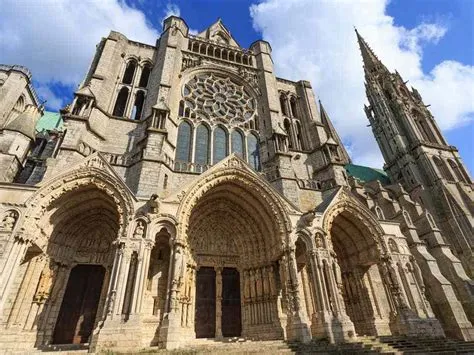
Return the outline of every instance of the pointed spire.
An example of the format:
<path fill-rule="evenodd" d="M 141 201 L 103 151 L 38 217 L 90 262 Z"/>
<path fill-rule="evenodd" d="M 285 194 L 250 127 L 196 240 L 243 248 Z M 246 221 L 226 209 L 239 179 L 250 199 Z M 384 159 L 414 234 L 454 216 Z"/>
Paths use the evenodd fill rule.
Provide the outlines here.
<path fill-rule="evenodd" d="M 339 145 L 342 151 L 343 157 L 350 163 L 351 161 L 349 156 L 346 150 L 331 121 L 329 117 L 320 100 L 319 101 L 321 120 L 326 129 L 327 134 L 329 139 L 325 142 L 328 144 L 334 144 Z"/>
<path fill-rule="evenodd" d="M 359 46 L 361 53 L 363 59 L 364 67 L 367 72 L 371 72 L 375 69 L 383 69 L 387 70 L 383 64 L 378 58 L 370 47 L 359 33 L 355 27 L 355 30 Z"/>

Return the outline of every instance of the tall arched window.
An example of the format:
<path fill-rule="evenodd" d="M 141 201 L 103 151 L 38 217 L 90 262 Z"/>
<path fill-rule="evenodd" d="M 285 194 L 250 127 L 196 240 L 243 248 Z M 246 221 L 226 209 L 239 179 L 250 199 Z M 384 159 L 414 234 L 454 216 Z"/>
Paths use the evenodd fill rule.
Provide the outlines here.
<path fill-rule="evenodd" d="M 287 135 L 288 136 L 289 148 L 293 148 L 294 147 L 291 133 L 291 129 L 289 120 L 285 119 L 284 122 L 284 128 Z"/>
<path fill-rule="evenodd" d="M 127 84 L 132 84 L 133 79 L 137 65 L 137 63 L 133 60 L 131 60 L 127 65 L 123 78 L 122 83 Z"/>
<path fill-rule="evenodd" d="M 459 182 L 466 182 L 466 180 L 463 175 L 457 163 L 451 159 L 448 159 L 448 162 L 450 166 L 457 178 Z"/>
<path fill-rule="evenodd" d="M 119 91 L 113 112 L 113 116 L 122 117 L 124 116 L 127 103 L 129 94 L 129 89 L 126 87 L 121 87 L 123 88 Z"/>
<path fill-rule="evenodd" d="M 209 164 L 209 130 L 203 123 L 197 127 L 196 133 L 195 152 L 195 164 L 205 165 Z"/>
<path fill-rule="evenodd" d="M 143 87 L 144 88 L 147 86 L 149 78 L 151 71 L 151 66 L 150 64 L 146 64 L 143 68 L 139 83 L 139 87 Z"/>
<path fill-rule="evenodd" d="M 184 121 L 179 125 L 178 132 L 178 136 L 176 150 L 176 161 L 183 162 L 191 162 L 191 144 L 192 134 L 191 136 L 192 128 L 188 122 Z"/>
<path fill-rule="evenodd" d="M 250 134 L 247 138 L 247 155 L 249 164 L 256 170 L 260 170 L 260 162 L 259 151 L 258 140 L 256 136 L 252 134 Z"/>
<path fill-rule="evenodd" d="M 142 115 L 144 101 L 145 99 L 145 95 L 143 91 L 138 91 L 136 95 L 134 106 L 132 110 L 131 119 L 136 120 L 140 120 Z"/>
<path fill-rule="evenodd" d="M 231 135 L 231 152 L 236 154 L 243 158 L 244 156 L 244 140 L 243 136 L 239 131 L 235 130 L 234 130 Z"/>
<path fill-rule="evenodd" d="M 280 96 L 280 102 L 281 110 L 283 114 L 283 115 L 288 116 L 288 112 L 286 104 L 286 97 L 283 95 Z"/>
<path fill-rule="evenodd" d="M 227 135 L 225 131 L 222 127 L 216 127 L 214 131 L 213 138 L 213 164 L 215 164 L 226 157 L 228 154 L 227 139 Z"/>
<path fill-rule="evenodd" d="M 440 173 L 443 178 L 449 181 L 453 181 L 454 179 L 451 173 L 443 160 L 436 156 L 434 156 L 433 159 Z"/>
<path fill-rule="evenodd" d="M 296 133 L 297 143 L 300 149 L 304 149 L 303 144 L 302 135 L 302 131 L 300 122 L 297 119 L 296 124 Z"/>
<path fill-rule="evenodd" d="M 296 98 L 294 97 L 292 97 L 290 101 L 290 106 L 292 117 L 298 117 L 296 101 Z"/>

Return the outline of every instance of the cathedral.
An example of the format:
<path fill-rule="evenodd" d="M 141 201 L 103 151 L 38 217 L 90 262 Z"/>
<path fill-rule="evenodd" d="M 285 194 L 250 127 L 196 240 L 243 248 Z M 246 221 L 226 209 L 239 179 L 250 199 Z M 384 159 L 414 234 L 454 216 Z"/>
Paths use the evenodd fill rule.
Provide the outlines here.
<path fill-rule="evenodd" d="M 185 348 L 200 338 L 269 340 L 346 342 L 364 335 L 399 335 L 474 340 L 474 235 L 474 186 L 456 148 L 447 143 L 417 89 L 408 87 L 399 73 L 389 72 L 357 31 L 354 38 L 360 44 L 368 103 L 364 110 L 385 160 L 384 171 L 352 164 L 338 134 L 308 80 L 292 81 L 275 76 L 270 43 L 260 40 L 243 49 L 220 20 L 195 36 L 182 18 L 171 16 L 164 21 L 162 34 L 153 45 L 136 42 L 115 31 L 100 40 L 88 70 L 71 103 L 57 114 L 45 112 L 34 90 L 30 70 L 19 65 L 0 65 L 0 349 L 42 350 L 66 344 L 78 344 L 92 352 L 106 350 L 134 350 L 154 346 L 168 349 Z"/>

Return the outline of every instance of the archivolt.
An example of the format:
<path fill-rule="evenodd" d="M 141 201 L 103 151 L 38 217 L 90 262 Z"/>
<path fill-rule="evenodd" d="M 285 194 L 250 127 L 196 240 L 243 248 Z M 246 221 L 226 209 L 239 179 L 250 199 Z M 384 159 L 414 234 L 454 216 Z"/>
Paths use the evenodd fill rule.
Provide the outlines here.
<path fill-rule="evenodd" d="M 351 216 L 351 220 L 357 221 L 357 226 L 353 223 L 355 228 L 360 229 L 359 223 L 362 223 L 362 228 L 367 230 L 370 235 L 365 235 L 365 238 L 371 238 L 373 243 L 376 245 L 380 253 L 385 254 L 387 253 L 386 247 L 383 239 L 384 231 L 377 220 L 366 207 L 359 203 L 347 194 L 343 194 L 341 200 L 337 202 L 325 212 L 322 224 L 325 232 L 330 232 L 333 226 L 335 220 L 339 215 L 343 214 L 347 216 Z"/>
<path fill-rule="evenodd" d="M 118 237 L 126 237 L 126 232 L 129 221 L 133 218 L 134 208 L 132 197 L 121 181 L 101 170 L 95 167 L 88 166 L 61 175 L 49 181 L 32 196 L 26 202 L 27 210 L 25 216 L 25 220 L 24 227 L 22 232 L 39 246 L 44 248 L 50 235 L 50 227 L 46 217 L 48 213 L 48 209 L 52 208 L 55 202 L 68 193 L 85 189 L 96 189 L 101 191 L 107 198 L 102 202 L 108 205 L 113 205 L 119 217 L 118 224 Z M 69 212 L 82 208 L 71 201 L 63 201 L 62 207 L 63 211 L 57 211 L 57 216 L 67 212 L 69 206 Z M 104 213 L 108 215 L 107 209 L 103 209 Z M 102 203 L 98 203 L 95 207 L 100 207 Z"/>
<path fill-rule="evenodd" d="M 183 198 L 177 213 L 179 222 L 178 238 L 185 238 L 186 232 L 187 231 L 192 210 L 203 196 L 212 189 L 224 184 L 230 183 L 239 186 L 245 191 L 257 197 L 275 219 L 276 231 L 280 235 L 285 235 L 291 232 L 291 222 L 288 216 L 287 210 L 280 198 L 272 189 L 268 184 L 252 174 L 235 166 L 229 166 L 202 176 L 197 182 L 188 189 Z M 238 160 L 238 165 L 246 163 Z"/>

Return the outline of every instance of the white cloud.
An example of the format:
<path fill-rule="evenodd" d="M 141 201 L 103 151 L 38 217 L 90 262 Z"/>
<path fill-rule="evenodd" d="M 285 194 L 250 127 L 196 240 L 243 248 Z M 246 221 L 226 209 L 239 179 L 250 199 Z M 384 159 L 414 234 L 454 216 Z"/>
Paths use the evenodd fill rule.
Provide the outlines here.
<path fill-rule="evenodd" d="M 160 23 L 163 25 L 164 20 L 170 16 L 175 16 L 180 17 L 180 9 L 177 5 L 172 3 L 168 3 L 165 8 L 163 14 L 164 12 L 164 15 L 161 20 Z"/>
<path fill-rule="evenodd" d="M 46 101 L 45 105 L 51 110 L 57 111 L 58 110 L 65 106 L 65 102 L 62 98 L 57 96 L 48 86 L 39 84 L 36 88 L 35 88 L 38 95 L 41 99 L 42 101 Z"/>
<path fill-rule="evenodd" d="M 152 28 L 141 11 L 127 6 L 123 0 L 84 0 L 80 1 L 72 0 L 0 0 L 0 63 L 24 65 L 32 71 L 33 77 L 43 87 L 54 82 L 58 82 L 64 85 L 78 85 L 83 78 L 95 52 L 95 47 L 102 37 L 106 37 L 112 29 L 125 34 L 128 38 L 153 45 L 159 36 L 158 32 Z"/>
<path fill-rule="evenodd" d="M 474 67 L 451 61 L 440 62 L 430 73 L 422 73 L 423 46 L 428 43 L 438 43 L 448 29 L 440 23 L 420 23 L 417 27 L 410 29 L 394 25 L 394 19 L 386 14 L 387 0 L 339 1 L 291 0 L 265 0 L 261 3 L 251 6 L 250 11 L 255 29 L 262 32 L 264 38 L 272 44 L 276 75 L 295 80 L 305 79 L 310 80 L 344 141 L 348 143 L 352 157 L 356 163 L 381 167 L 383 161 L 362 108 L 366 101 L 362 63 L 353 27 L 356 26 L 378 56 L 390 70 L 397 69 L 404 79 L 419 90 L 426 104 L 432 104 L 432 112 L 441 128 L 447 130 L 467 122 L 473 117 L 474 77 Z"/>

